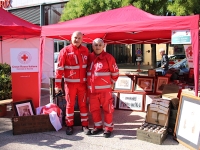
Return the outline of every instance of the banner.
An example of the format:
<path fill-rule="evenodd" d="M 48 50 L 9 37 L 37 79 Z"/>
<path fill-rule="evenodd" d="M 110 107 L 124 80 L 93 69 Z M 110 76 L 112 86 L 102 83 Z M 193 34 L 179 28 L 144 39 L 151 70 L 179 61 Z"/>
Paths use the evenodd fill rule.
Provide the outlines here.
<path fill-rule="evenodd" d="M 39 70 L 38 61 L 39 63 L 38 56 L 38 52 L 37 48 L 11 48 L 11 72 L 38 72 Z"/>
<path fill-rule="evenodd" d="M 191 44 L 191 34 L 190 30 L 172 30 L 171 39 L 171 44 Z"/>
<path fill-rule="evenodd" d="M 30 100 L 31 99 L 33 103 L 35 108 L 39 107 L 40 101 L 40 97 L 39 74 L 39 53 L 37 48 L 10 48 L 11 66 L 12 87 L 12 97 L 14 102 L 17 101 L 21 101 L 29 99 Z"/>

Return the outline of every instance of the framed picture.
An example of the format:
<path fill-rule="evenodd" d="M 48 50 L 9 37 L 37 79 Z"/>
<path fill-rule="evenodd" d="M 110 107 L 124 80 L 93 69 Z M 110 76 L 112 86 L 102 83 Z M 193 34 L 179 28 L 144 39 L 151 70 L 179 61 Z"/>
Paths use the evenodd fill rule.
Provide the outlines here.
<path fill-rule="evenodd" d="M 171 78 L 172 74 L 171 73 L 167 73 L 166 72 L 165 77 Z"/>
<path fill-rule="evenodd" d="M 152 69 L 149 69 L 148 72 L 148 76 L 153 77 L 157 76 L 156 75 L 156 70 Z"/>
<path fill-rule="evenodd" d="M 200 148 L 200 121 L 199 117 L 200 111 L 200 98 L 195 96 L 190 95 L 182 94 L 180 98 L 180 102 L 178 110 L 177 116 L 174 133 L 176 137 L 179 142 L 180 143 L 186 146 L 190 149 L 199 150 Z"/>
<path fill-rule="evenodd" d="M 153 91 L 153 87 L 154 79 L 153 77 L 143 77 L 139 76 L 139 78 L 138 76 L 136 80 L 135 91 L 141 91 L 152 92 Z"/>
<path fill-rule="evenodd" d="M 119 109 L 135 110 L 136 111 L 143 111 L 143 94 L 134 94 L 120 93 L 119 100 Z"/>
<path fill-rule="evenodd" d="M 114 108 L 117 108 L 117 104 L 118 94 L 117 92 L 113 92 L 112 94 L 113 100 L 113 104 Z"/>
<path fill-rule="evenodd" d="M 157 78 L 156 92 L 157 93 L 162 93 L 163 89 L 166 83 L 167 85 L 169 81 L 169 77 L 167 77 L 163 76 L 165 77 L 161 76 Z"/>
<path fill-rule="evenodd" d="M 15 114 L 17 116 L 26 116 L 35 115 L 35 111 L 33 105 L 32 100 L 23 100 L 25 101 L 13 102 L 14 115 Z"/>
<path fill-rule="evenodd" d="M 119 76 L 117 81 L 116 82 L 114 86 L 114 90 L 119 90 L 128 91 L 132 91 L 133 81 L 133 76 Z"/>

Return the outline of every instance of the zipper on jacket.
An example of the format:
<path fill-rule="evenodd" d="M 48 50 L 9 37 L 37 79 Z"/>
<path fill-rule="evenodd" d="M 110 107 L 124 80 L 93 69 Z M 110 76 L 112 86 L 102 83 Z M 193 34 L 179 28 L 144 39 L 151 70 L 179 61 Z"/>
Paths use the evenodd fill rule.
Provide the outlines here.
<path fill-rule="evenodd" d="M 101 80 L 102 80 L 107 83 L 109 82 L 104 79 L 102 77 Z"/>
<path fill-rule="evenodd" d="M 90 68 L 90 71 L 91 69 L 92 71 L 93 63 L 92 61 Z"/>
<path fill-rule="evenodd" d="M 77 73 L 75 71 L 74 73 L 69 75 L 68 77 L 70 77 L 74 75 L 75 74 Z"/>
<path fill-rule="evenodd" d="M 78 64 L 77 56 L 75 54 L 74 57 L 76 64 Z"/>
<path fill-rule="evenodd" d="M 85 63 L 83 55 L 81 53 L 83 63 Z"/>

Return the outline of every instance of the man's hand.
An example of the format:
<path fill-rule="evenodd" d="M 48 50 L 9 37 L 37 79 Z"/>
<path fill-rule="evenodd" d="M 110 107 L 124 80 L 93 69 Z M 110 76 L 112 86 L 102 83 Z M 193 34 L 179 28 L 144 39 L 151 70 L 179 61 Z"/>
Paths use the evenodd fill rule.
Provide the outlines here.
<path fill-rule="evenodd" d="M 55 88 L 55 92 L 56 94 L 60 92 L 58 91 L 62 91 L 62 88 Z"/>
<path fill-rule="evenodd" d="M 111 88 L 113 91 L 114 87 L 114 83 L 111 83 Z"/>

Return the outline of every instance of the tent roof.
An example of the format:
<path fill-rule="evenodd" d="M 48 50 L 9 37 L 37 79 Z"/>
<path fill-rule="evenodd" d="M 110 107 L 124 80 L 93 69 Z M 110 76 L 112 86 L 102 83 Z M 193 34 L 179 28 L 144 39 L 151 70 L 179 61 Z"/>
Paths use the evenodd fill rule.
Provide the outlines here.
<path fill-rule="evenodd" d="M 0 9 L 0 38 L 1 36 L 4 41 L 4 39 L 15 38 L 28 38 L 36 36 L 40 36 L 41 32 L 41 27 L 30 23 L 12 14 L 1 8 Z"/>
<path fill-rule="evenodd" d="M 70 40 L 71 35 L 73 32 L 78 30 L 84 33 L 84 37 L 83 41 L 87 43 L 91 43 L 93 39 L 98 37 L 103 39 L 107 43 L 125 43 L 129 44 L 134 43 L 170 43 L 171 37 L 171 30 L 190 30 L 198 28 L 198 24 L 197 23 L 199 19 L 199 15 L 187 16 L 156 16 L 139 9 L 131 5 L 128 6 L 103 12 L 91 15 L 60 23 L 46 26 L 43 26 L 41 35 L 53 38 Z"/>

